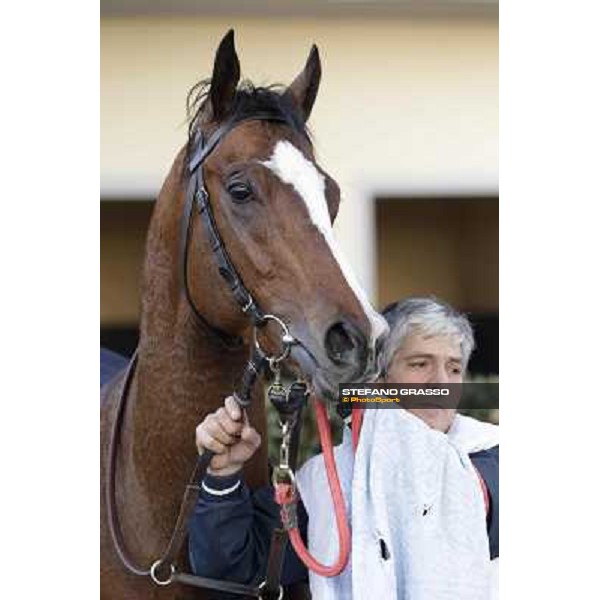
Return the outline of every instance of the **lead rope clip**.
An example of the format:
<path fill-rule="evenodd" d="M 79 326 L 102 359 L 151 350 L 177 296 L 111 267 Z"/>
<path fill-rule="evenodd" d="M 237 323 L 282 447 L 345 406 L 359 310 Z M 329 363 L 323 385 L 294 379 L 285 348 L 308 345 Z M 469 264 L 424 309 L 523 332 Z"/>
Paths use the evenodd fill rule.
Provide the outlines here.
<path fill-rule="evenodd" d="M 289 504 L 293 501 L 295 494 L 295 478 L 292 470 L 289 465 L 289 450 L 292 430 L 294 422 L 286 417 L 282 411 L 285 407 L 288 401 L 288 391 L 281 381 L 281 371 L 279 366 L 275 361 L 269 364 L 275 378 L 269 387 L 267 394 L 270 401 L 279 413 L 279 424 L 281 431 L 281 442 L 279 454 L 279 462 L 273 471 L 272 481 L 278 503 Z"/>

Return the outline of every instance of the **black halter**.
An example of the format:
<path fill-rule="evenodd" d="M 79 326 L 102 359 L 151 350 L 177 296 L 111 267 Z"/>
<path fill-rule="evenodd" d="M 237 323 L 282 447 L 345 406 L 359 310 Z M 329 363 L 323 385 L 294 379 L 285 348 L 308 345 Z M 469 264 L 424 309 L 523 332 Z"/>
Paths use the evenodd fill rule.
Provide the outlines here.
<path fill-rule="evenodd" d="M 265 324 L 264 314 L 247 288 L 232 262 L 218 230 L 211 207 L 209 195 L 204 184 L 203 163 L 227 133 L 243 122 L 254 120 L 260 120 L 290 124 L 286 118 L 273 113 L 257 113 L 250 116 L 236 119 L 235 117 L 222 125 L 204 142 L 202 133 L 199 129 L 194 140 L 194 148 L 188 166 L 190 175 L 182 221 L 182 246 L 181 259 L 182 281 L 185 295 L 197 319 L 227 347 L 238 347 L 242 345 L 242 340 L 229 334 L 209 323 L 199 311 L 194 303 L 189 290 L 187 268 L 192 210 L 195 203 L 205 227 L 211 249 L 216 259 L 219 272 L 229 287 L 241 310 L 250 317 L 255 326 L 259 327 Z"/>

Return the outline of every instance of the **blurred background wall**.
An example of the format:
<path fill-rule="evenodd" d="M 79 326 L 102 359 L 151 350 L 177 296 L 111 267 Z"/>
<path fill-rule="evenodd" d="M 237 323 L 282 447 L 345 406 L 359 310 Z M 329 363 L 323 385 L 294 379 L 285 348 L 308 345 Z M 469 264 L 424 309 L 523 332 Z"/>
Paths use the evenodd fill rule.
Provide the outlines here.
<path fill-rule="evenodd" d="M 302 67 L 312 43 L 319 45 L 323 67 L 323 81 L 310 123 L 319 161 L 341 185 L 343 201 L 335 228 L 343 249 L 377 308 L 409 294 L 436 294 L 469 313 L 475 325 L 479 349 L 473 357 L 472 372 L 484 374 L 498 373 L 498 3 L 491 0 L 350 0 L 258 1 L 225 0 L 218 3 L 207 0 L 101 0 L 101 341 L 114 349 L 129 351 L 135 343 L 139 304 L 138 286 L 145 233 L 155 198 L 175 155 L 186 139 L 185 96 L 197 80 L 210 76 L 215 48 L 228 28 L 234 27 L 243 76 L 258 84 L 289 83 Z"/>

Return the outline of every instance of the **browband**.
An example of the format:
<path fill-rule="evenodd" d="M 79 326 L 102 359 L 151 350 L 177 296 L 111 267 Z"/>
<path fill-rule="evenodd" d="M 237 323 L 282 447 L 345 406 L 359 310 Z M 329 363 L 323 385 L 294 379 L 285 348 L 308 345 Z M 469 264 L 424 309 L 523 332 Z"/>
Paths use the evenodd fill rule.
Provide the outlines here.
<path fill-rule="evenodd" d="M 212 152 L 224 136 L 237 126 L 244 122 L 258 120 L 284 123 L 292 125 L 285 117 L 273 113 L 265 112 L 260 112 L 249 116 L 238 118 L 235 117 L 218 127 L 203 146 L 202 141 L 202 132 L 198 129 L 194 145 L 195 149 L 192 157 L 189 161 L 188 167 L 190 174 L 193 174 Z"/>

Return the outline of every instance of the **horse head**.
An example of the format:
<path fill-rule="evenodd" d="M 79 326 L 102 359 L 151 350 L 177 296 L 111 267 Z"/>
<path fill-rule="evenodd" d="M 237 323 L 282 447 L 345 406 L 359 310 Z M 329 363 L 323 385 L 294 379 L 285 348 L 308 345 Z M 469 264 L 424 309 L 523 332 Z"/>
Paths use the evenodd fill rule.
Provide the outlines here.
<path fill-rule="evenodd" d="M 222 40 L 216 53 L 212 77 L 192 90 L 188 103 L 191 114 L 187 161 L 191 161 L 198 134 L 205 140 L 217 136 L 218 142 L 202 162 L 202 176 L 216 227 L 239 276 L 260 308 L 285 322 L 295 340 L 290 357 L 296 368 L 310 382 L 318 395 L 330 399 L 336 397 L 338 383 L 345 381 L 368 381 L 376 375 L 376 352 L 386 329 L 385 321 L 374 311 L 341 253 L 332 229 L 340 204 L 340 191 L 336 182 L 316 161 L 312 142 L 306 126 L 319 89 L 321 66 L 318 49 L 313 45 L 303 70 L 287 88 L 259 87 L 240 81 L 240 64 L 235 48 L 232 30 Z M 206 287 L 206 258 L 190 252 L 187 268 L 191 300 L 205 319 L 230 335 L 251 339 L 249 321 L 227 292 L 221 293 Z M 281 330 L 268 324 L 264 331 L 262 344 L 276 352 L 281 340 Z M 192 227 L 192 237 L 204 236 L 202 226 Z"/>

